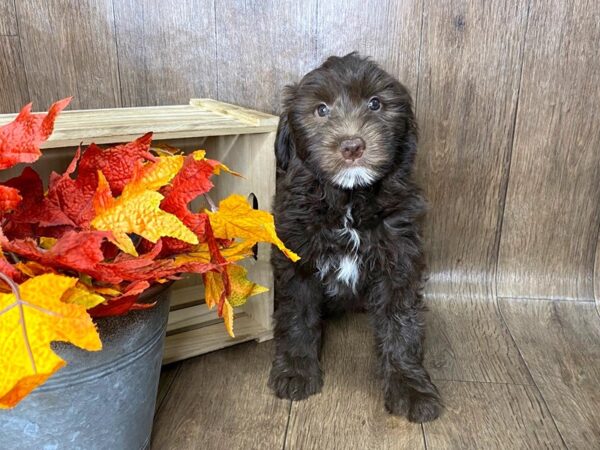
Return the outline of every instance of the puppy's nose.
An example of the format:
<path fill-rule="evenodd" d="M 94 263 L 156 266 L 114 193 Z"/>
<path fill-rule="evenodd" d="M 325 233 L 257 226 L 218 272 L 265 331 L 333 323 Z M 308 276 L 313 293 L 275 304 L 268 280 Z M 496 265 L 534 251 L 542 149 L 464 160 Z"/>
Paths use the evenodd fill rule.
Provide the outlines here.
<path fill-rule="evenodd" d="M 348 139 L 341 142 L 340 146 L 340 150 L 344 159 L 354 161 L 362 156 L 365 149 L 365 141 L 361 138 L 357 137 L 357 138 Z"/>

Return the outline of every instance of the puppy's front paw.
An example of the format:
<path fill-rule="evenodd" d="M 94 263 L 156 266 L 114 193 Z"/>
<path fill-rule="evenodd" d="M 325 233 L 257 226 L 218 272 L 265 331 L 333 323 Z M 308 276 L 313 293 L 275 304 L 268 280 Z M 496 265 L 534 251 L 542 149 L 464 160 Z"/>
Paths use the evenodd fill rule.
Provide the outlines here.
<path fill-rule="evenodd" d="M 319 367 L 307 368 L 301 370 L 288 367 L 282 367 L 278 365 L 274 365 L 271 370 L 268 385 L 280 399 L 302 400 L 321 391 L 323 384 L 321 372 Z"/>
<path fill-rule="evenodd" d="M 389 413 L 400 416 L 405 416 L 408 414 L 410 405 L 410 389 L 405 385 L 395 382 L 397 383 L 390 383 L 386 390 L 384 395 L 385 399 L 385 408 Z"/>
<path fill-rule="evenodd" d="M 439 417 L 443 408 L 440 399 L 436 397 L 415 392 L 413 392 L 410 399 L 410 409 L 408 413 L 408 420 L 415 423 L 420 423 L 432 421 Z"/>

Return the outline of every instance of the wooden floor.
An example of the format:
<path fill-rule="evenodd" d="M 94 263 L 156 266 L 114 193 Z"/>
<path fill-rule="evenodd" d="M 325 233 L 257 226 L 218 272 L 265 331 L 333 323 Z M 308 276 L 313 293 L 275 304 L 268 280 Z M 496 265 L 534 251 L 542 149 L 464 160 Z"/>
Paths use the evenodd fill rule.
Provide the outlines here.
<path fill-rule="evenodd" d="M 427 366 L 441 391 L 446 405 L 445 413 L 439 420 L 420 426 L 386 414 L 379 382 L 375 377 L 375 364 L 370 331 L 365 315 L 355 314 L 328 324 L 323 354 L 325 385 L 322 393 L 300 403 L 275 399 L 266 385 L 274 343 L 248 343 L 164 367 L 153 436 L 153 449 L 444 449 L 526 449 L 549 448 L 600 449 L 600 316 L 594 302 L 501 299 L 497 301 L 428 301 Z"/>

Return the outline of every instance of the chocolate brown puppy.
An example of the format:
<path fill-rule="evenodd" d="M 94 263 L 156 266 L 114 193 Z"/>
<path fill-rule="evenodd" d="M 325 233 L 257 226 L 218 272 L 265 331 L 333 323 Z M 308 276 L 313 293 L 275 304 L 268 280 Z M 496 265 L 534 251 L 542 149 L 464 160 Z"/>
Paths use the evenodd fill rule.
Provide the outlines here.
<path fill-rule="evenodd" d="M 319 359 L 323 319 L 349 309 L 365 309 L 371 318 L 383 384 L 386 408 L 393 414 L 406 415 L 413 422 L 428 422 L 438 417 L 442 409 L 439 394 L 423 365 L 424 330 L 422 296 L 424 261 L 421 240 L 420 223 L 426 208 L 425 202 L 411 175 L 417 146 L 417 128 L 410 95 L 403 85 L 372 61 L 354 53 L 341 57 L 331 57 L 297 83 L 286 88 L 275 148 L 277 163 L 277 188 L 274 211 L 277 232 L 286 245 L 302 257 L 294 264 L 274 248 L 272 260 L 275 276 L 275 329 L 276 351 L 268 383 L 278 397 L 299 400 L 321 391 L 323 382 Z"/>

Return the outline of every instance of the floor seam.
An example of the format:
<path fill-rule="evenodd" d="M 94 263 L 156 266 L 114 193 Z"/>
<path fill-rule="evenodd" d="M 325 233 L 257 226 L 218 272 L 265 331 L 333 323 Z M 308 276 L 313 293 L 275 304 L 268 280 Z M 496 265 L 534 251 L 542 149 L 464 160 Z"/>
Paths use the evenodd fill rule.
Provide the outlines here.
<path fill-rule="evenodd" d="M 452 382 L 463 383 L 486 384 L 500 385 L 521 386 L 525 386 L 532 387 L 536 384 L 532 383 L 526 383 L 506 382 L 492 381 L 470 380 L 444 379 L 438 378 L 432 378 L 432 381 L 437 382 L 447 382 L 451 383 Z"/>
<path fill-rule="evenodd" d="M 511 300 L 527 300 L 536 301 L 543 302 L 541 301 L 558 302 L 562 302 L 577 303 L 588 304 L 595 303 L 595 298 L 586 299 L 588 298 L 567 298 L 537 297 L 530 297 L 508 296 L 498 296 L 497 294 L 497 299 L 506 300 L 510 301 Z"/>
<path fill-rule="evenodd" d="M 510 337 L 512 341 L 516 348 L 520 358 L 526 369 L 533 383 L 533 385 L 539 394 L 542 401 L 563 444 L 565 448 L 569 449 L 561 432 L 557 425 L 556 421 L 553 414 L 548 405 L 546 400 L 541 391 L 536 381 L 533 376 L 531 371 L 513 335 L 503 314 L 501 309 L 500 304 L 499 298 L 497 298 L 496 303 L 498 310 L 499 315 L 503 324 L 507 330 Z"/>
<path fill-rule="evenodd" d="M 173 386 L 179 375 L 181 371 L 182 363 L 179 363 L 176 369 L 171 381 L 167 385 L 165 393 L 159 404 L 156 407 L 154 415 L 155 415 L 155 418 L 161 410 L 162 408 L 169 396 Z"/>
<path fill-rule="evenodd" d="M 287 438 L 289 427 L 291 417 L 291 413 L 293 401 L 291 399 L 289 403 L 289 404 L 287 421 L 284 433 L 284 436 L 282 450 L 285 450 L 287 443 Z"/>

